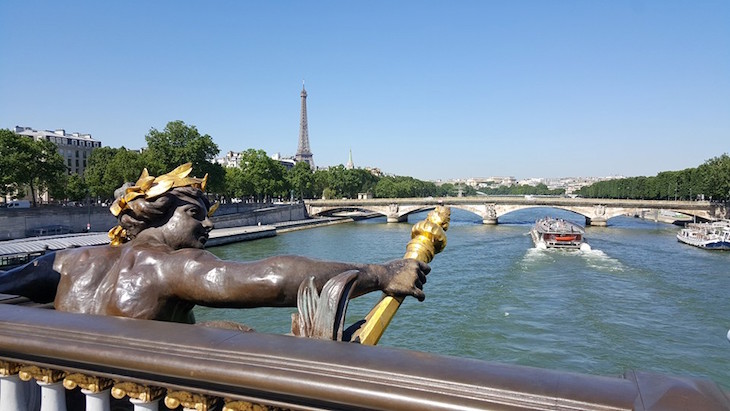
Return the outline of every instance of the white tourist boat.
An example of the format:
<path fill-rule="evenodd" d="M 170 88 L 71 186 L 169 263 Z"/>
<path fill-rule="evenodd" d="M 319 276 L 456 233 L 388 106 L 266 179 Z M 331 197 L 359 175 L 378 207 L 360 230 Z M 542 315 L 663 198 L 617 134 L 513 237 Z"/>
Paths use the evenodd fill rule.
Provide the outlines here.
<path fill-rule="evenodd" d="M 701 248 L 716 250 L 730 250 L 730 220 L 724 220 L 710 223 L 691 223 L 677 233 L 677 238 L 680 242 Z"/>
<path fill-rule="evenodd" d="M 547 217 L 536 221 L 530 232 L 531 236 L 536 248 L 541 249 L 553 248 L 564 249 L 571 249 L 590 250 L 590 246 L 584 242 L 584 229 L 577 224 L 561 219 Z"/>

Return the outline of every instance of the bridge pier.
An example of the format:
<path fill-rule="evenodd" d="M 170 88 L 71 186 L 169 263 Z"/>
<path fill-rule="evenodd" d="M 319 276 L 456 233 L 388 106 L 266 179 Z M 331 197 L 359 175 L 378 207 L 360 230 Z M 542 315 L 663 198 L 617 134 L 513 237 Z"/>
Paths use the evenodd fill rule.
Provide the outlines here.
<path fill-rule="evenodd" d="M 488 218 L 483 218 L 483 224 L 488 225 L 497 225 L 498 223 L 498 218 L 496 217 L 486 217 Z"/>
<path fill-rule="evenodd" d="M 386 220 L 387 218 L 387 223 L 398 223 L 407 222 L 409 216 L 405 215 L 387 215 Z"/>
<path fill-rule="evenodd" d="M 585 225 L 587 226 L 606 227 L 607 225 L 607 221 L 606 219 L 598 218 L 594 218 L 592 219 L 588 217 L 585 217 Z"/>

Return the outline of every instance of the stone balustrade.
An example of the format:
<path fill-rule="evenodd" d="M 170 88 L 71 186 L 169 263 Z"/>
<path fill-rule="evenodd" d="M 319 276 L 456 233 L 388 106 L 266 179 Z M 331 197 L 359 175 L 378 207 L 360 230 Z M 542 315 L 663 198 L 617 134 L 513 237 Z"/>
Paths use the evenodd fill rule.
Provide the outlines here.
<path fill-rule="evenodd" d="M 621 378 L 585 375 L 436 355 L 419 352 L 341 342 L 237 331 L 163 322 L 66 313 L 44 309 L 0 304 L 0 410 L 75 410 L 70 404 L 76 399 L 85 403 L 88 411 L 132 409 L 136 411 L 170 409 L 199 410 L 320 410 L 341 409 L 376 410 L 472 410 L 495 409 L 526 410 L 684 410 L 689 403 L 695 409 L 710 411 L 730 409 L 729 395 L 711 381 L 629 371 Z"/>

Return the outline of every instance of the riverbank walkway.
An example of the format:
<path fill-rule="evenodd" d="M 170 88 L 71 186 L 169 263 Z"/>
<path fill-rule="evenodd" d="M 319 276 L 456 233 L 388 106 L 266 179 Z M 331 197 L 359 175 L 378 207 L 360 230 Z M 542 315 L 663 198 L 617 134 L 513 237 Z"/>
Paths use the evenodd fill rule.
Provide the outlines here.
<path fill-rule="evenodd" d="M 0 270 L 25 263 L 48 252 L 69 248 L 100 245 L 108 244 L 110 240 L 106 232 L 92 232 L 40 237 L 32 237 L 0 242 Z M 270 237 L 283 233 L 303 229 L 350 222 L 355 221 L 351 218 L 345 217 L 321 217 L 275 223 L 269 225 L 243 226 L 216 229 L 212 230 L 206 246 L 213 247 L 238 242 Z"/>

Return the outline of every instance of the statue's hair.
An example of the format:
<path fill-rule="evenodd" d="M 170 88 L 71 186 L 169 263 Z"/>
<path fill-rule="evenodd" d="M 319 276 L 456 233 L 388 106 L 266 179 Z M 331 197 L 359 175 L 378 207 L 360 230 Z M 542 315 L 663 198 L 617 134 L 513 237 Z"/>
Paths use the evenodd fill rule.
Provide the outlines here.
<path fill-rule="evenodd" d="M 163 225 L 167 222 L 178 205 L 183 201 L 189 201 L 195 199 L 202 199 L 207 209 L 210 208 L 210 203 L 201 190 L 196 187 L 186 186 L 184 187 L 177 187 L 156 198 L 148 200 L 143 197 L 139 197 L 129 202 L 127 207 L 118 216 L 119 225 L 126 231 L 126 236 L 128 240 L 132 240 L 142 231 L 150 227 L 157 227 Z"/>

